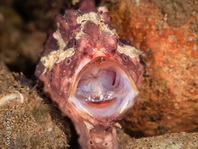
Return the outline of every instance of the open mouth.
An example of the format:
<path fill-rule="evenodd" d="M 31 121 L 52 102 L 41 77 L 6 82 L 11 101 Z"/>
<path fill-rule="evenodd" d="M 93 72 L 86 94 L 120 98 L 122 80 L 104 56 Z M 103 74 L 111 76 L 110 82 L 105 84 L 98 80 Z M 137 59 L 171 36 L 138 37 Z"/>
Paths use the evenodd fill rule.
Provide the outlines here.
<path fill-rule="evenodd" d="M 72 99 L 73 104 L 75 104 L 77 108 L 88 113 L 90 115 L 100 118 L 112 116 L 116 114 L 120 114 L 134 104 L 135 98 L 138 93 L 137 89 L 132 79 L 127 74 L 120 66 L 120 65 L 114 62 L 106 61 L 101 62 L 91 62 L 84 67 L 79 74 L 78 78 L 76 82 L 76 88 L 75 93 Z"/>

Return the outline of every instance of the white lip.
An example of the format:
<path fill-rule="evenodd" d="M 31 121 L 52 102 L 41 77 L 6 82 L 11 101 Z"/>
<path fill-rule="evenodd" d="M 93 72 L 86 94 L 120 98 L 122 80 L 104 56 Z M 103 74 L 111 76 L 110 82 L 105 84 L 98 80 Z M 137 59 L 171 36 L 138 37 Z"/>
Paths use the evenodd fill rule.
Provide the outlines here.
<path fill-rule="evenodd" d="M 103 119 L 107 117 L 118 117 L 134 104 L 135 100 L 135 98 L 138 94 L 138 91 L 133 81 L 129 75 L 122 69 L 119 67 L 117 63 L 113 62 L 109 62 L 109 66 L 105 65 L 95 64 L 88 64 L 87 62 L 86 68 L 81 66 L 81 70 L 75 83 L 76 85 L 75 93 L 71 96 L 70 95 L 69 102 L 70 102 L 80 111 L 86 113 L 94 118 Z M 118 88 L 116 91 L 112 92 L 111 96 L 116 98 L 106 98 L 105 99 L 106 93 L 110 95 L 108 92 L 100 91 L 93 95 L 86 92 L 86 90 L 84 94 L 82 89 L 79 91 L 77 88 L 79 82 L 83 75 L 87 75 L 87 73 L 96 71 L 93 69 L 111 69 L 115 71 L 121 78 L 122 84 L 121 88 Z M 103 103 L 109 100 L 110 101 L 111 100 L 114 99 L 113 104 L 111 104 L 103 106 L 97 106 L 97 103 L 98 104 Z M 97 96 L 98 100 L 96 100 L 92 98 L 96 96 Z M 88 103 L 92 103 L 95 104 L 96 106 L 93 106 Z M 84 85 L 83 88 L 86 88 L 86 85 Z M 78 97 L 78 94 L 82 95 Z"/>

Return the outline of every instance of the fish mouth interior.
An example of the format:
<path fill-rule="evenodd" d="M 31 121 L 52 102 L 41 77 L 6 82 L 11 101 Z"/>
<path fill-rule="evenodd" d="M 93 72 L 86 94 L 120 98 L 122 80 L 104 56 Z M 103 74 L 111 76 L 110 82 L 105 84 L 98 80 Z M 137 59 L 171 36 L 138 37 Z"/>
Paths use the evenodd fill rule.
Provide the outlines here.
<path fill-rule="evenodd" d="M 74 97 L 72 101 L 76 106 L 78 108 L 83 111 L 87 112 L 90 115 L 100 118 L 112 116 L 121 113 L 126 109 L 132 105 L 133 105 L 135 100 L 134 100 L 138 92 L 136 87 L 131 79 L 126 73 L 118 64 L 110 62 L 105 62 L 101 63 L 97 63 L 91 64 L 87 67 L 83 68 L 82 72 L 79 76 L 78 78 L 77 85 Z"/>

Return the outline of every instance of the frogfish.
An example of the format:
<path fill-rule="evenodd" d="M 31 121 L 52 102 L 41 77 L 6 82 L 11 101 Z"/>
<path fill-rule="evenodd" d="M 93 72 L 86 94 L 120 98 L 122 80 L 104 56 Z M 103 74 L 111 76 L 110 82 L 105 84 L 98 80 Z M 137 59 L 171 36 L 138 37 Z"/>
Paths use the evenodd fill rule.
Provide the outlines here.
<path fill-rule="evenodd" d="M 79 136 L 78 141 L 82 149 L 118 149 L 119 145 L 116 134 L 116 122 L 123 118 L 124 114 L 133 106 L 139 93 L 138 88 L 141 82 L 144 68 L 140 61 L 141 51 L 131 45 L 123 43 L 116 32 L 111 26 L 111 19 L 106 7 L 102 7 L 96 8 L 94 0 L 82 0 L 76 5 L 75 9 L 66 9 L 64 14 L 56 14 L 55 19 L 57 26 L 55 30 L 50 32 L 44 45 L 44 49 L 42 53 L 36 69 L 35 74 L 40 81 L 43 82 L 43 91 L 50 96 L 51 100 L 55 102 L 63 114 L 71 119 Z"/>

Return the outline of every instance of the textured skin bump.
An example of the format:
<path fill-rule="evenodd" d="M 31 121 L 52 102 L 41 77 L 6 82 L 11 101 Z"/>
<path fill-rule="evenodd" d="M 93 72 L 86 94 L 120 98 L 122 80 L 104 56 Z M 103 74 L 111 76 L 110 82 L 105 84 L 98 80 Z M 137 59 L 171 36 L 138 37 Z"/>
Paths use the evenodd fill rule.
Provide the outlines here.
<path fill-rule="evenodd" d="M 134 47 L 128 45 L 124 45 L 120 40 L 114 29 L 113 31 L 110 25 L 110 18 L 107 9 L 104 7 L 96 8 L 93 0 L 84 0 L 80 2 L 77 10 L 67 9 L 64 15 L 58 14 L 56 15 L 55 20 L 57 23 L 57 30 L 49 32 L 47 39 L 44 45 L 44 50 L 35 72 L 36 76 L 44 83 L 44 91 L 49 94 L 52 100 L 57 103 L 61 111 L 66 115 L 70 117 L 76 126 L 77 131 L 80 135 L 83 133 L 85 137 L 79 139 L 82 148 L 97 148 L 97 146 L 103 144 L 106 149 L 118 148 L 115 131 L 111 126 L 117 118 L 114 117 L 108 118 L 101 121 L 91 116 L 87 113 L 84 113 L 78 110 L 71 102 L 69 98 L 73 94 L 75 86 L 75 82 L 80 70 L 89 62 L 93 60 L 97 60 L 97 57 L 103 56 L 105 58 L 120 65 L 132 79 L 136 86 L 139 86 L 142 78 L 143 68 L 139 61 L 139 55 L 142 53 Z M 92 138 L 98 135 L 98 136 L 106 136 L 106 138 L 112 140 L 112 142 L 104 143 L 105 140 L 101 141 L 98 145 L 88 143 L 83 139 L 94 139 L 99 142 L 100 139 Z M 98 130 L 98 125 L 103 126 Z M 105 135 L 99 134 L 105 131 Z"/>

